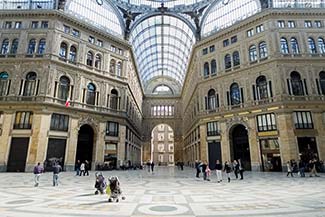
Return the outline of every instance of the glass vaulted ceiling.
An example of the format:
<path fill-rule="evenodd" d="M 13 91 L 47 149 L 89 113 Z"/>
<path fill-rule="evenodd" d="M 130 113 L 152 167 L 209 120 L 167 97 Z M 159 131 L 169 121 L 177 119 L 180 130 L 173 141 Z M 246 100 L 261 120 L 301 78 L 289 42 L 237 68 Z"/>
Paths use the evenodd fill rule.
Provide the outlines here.
<path fill-rule="evenodd" d="M 171 16 L 163 15 L 158 15 L 144 20 L 138 25 L 134 29 L 131 34 L 131 43 L 134 47 L 136 57 L 141 78 L 144 88 L 152 81 L 157 79 L 167 77 L 174 82 L 180 88 L 176 91 L 180 91 L 184 80 L 187 65 L 192 47 L 195 42 L 195 37 L 193 32 L 186 23 L 179 19 Z M 160 84 L 164 82 L 160 80 Z"/>

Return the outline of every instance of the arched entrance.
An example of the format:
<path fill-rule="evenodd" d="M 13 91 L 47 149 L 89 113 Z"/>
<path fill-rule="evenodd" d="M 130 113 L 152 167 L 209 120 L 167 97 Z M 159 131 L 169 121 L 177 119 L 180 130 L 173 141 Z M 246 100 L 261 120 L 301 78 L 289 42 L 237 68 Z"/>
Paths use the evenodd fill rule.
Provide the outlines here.
<path fill-rule="evenodd" d="M 231 151 L 231 158 L 232 160 L 237 159 L 241 159 L 242 162 L 246 170 L 251 170 L 251 164 L 250 153 L 248 136 L 248 132 L 245 126 L 244 126 L 240 124 L 235 126 L 230 130 L 230 139 L 231 143 L 230 147 Z"/>
<path fill-rule="evenodd" d="M 156 165 L 167 166 L 173 166 L 174 164 L 174 132 L 172 128 L 169 125 L 165 124 L 159 124 L 152 130 L 151 137 L 151 159 L 149 160 L 153 161 Z"/>
<path fill-rule="evenodd" d="M 78 139 L 76 157 L 76 161 L 79 160 L 82 162 L 86 161 L 87 159 L 90 163 L 92 160 L 93 153 L 94 133 L 92 127 L 86 124 L 86 125 L 81 126 L 79 131 L 78 134 Z"/>

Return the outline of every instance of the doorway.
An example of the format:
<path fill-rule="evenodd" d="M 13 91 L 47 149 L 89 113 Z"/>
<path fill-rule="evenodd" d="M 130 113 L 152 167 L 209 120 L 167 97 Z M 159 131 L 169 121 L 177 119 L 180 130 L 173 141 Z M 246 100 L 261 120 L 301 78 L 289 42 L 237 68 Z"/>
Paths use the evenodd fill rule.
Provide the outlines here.
<path fill-rule="evenodd" d="M 27 157 L 29 142 L 29 138 L 12 138 L 9 155 L 7 167 L 7 172 L 25 172 L 26 161 Z"/>
<path fill-rule="evenodd" d="M 297 138 L 298 142 L 299 153 L 301 160 L 307 163 L 311 160 L 317 158 L 315 159 L 319 159 L 318 152 L 317 148 L 316 139 L 315 137 L 299 137 Z"/>
<path fill-rule="evenodd" d="M 165 124 L 159 124 L 152 130 L 151 149 L 151 158 L 150 160 L 157 164 L 161 166 L 174 166 L 174 132 L 172 128 L 169 125 Z"/>
<path fill-rule="evenodd" d="M 212 142 L 208 142 L 208 147 L 209 163 L 209 167 L 211 170 L 215 170 L 216 160 L 220 160 L 218 161 L 222 162 L 221 155 L 221 145 L 219 141 L 210 141 Z"/>
<path fill-rule="evenodd" d="M 234 126 L 232 130 L 230 132 L 230 136 L 231 146 L 230 144 L 231 152 L 231 156 L 232 160 L 237 159 L 241 159 L 243 165 L 246 171 L 247 170 L 251 170 L 251 162 L 249 145 L 248 132 L 245 126 L 244 126 L 240 124 L 235 126 Z"/>
<path fill-rule="evenodd" d="M 93 151 L 94 136 L 94 132 L 91 126 L 87 125 L 82 125 L 84 126 L 81 126 L 79 131 L 78 134 L 78 139 L 76 157 L 76 161 L 79 160 L 83 163 L 86 159 L 87 160 L 90 162 L 92 161 Z"/>
<path fill-rule="evenodd" d="M 53 166 L 55 163 L 59 163 L 63 169 L 64 167 L 65 154 L 66 146 L 66 139 L 57 139 L 49 138 L 48 143 L 47 154 L 45 162 L 44 167 L 46 171 L 52 171 Z"/>

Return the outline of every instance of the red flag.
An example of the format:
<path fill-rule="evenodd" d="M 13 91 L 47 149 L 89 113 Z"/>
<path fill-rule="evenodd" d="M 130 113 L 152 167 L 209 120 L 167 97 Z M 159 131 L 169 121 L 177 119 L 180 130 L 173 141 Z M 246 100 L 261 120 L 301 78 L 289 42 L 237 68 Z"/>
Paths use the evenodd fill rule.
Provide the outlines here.
<path fill-rule="evenodd" d="M 70 105 L 70 99 L 68 97 L 65 103 L 65 107 L 69 107 Z"/>

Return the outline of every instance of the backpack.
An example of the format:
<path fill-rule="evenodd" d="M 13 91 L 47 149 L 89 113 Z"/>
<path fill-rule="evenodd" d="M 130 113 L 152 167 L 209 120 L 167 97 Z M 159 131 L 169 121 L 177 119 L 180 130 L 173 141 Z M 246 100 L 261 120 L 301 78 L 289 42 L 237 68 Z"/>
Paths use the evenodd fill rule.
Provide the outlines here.
<path fill-rule="evenodd" d="M 37 165 L 36 167 L 35 165 L 33 173 L 36 174 L 38 174 L 39 173 Z"/>

